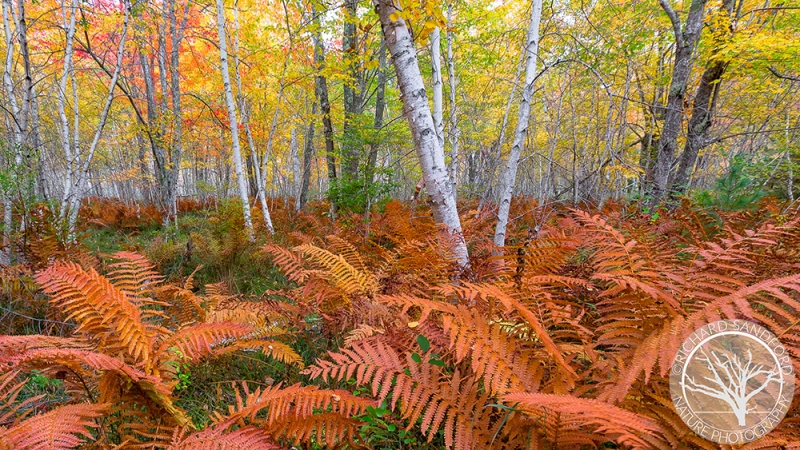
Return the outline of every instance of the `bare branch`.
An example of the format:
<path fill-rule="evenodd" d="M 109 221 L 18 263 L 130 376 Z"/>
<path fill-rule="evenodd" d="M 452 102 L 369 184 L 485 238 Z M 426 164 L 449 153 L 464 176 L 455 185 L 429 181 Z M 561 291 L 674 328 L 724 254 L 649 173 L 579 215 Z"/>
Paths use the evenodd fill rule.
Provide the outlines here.
<path fill-rule="evenodd" d="M 776 77 L 780 79 L 783 79 L 795 82 L 800 82 L 800 77 L 796 76 L 793 76 L 782 74 L 775 69 L 774 67 L 770 66 L 768 66 L 768 70 Z"/>
<path fill-rule="evenodd" d="M 661 6 L 668 16 L 672 24 L 676 39 L 677 42 L 681 45 L 683 45 L 684 39 L 683 34 L 681 28 L 681 23 L 679 18 L 677 14 L 673 8 L 669 5 L 668 0 L 658 0 Z"/>

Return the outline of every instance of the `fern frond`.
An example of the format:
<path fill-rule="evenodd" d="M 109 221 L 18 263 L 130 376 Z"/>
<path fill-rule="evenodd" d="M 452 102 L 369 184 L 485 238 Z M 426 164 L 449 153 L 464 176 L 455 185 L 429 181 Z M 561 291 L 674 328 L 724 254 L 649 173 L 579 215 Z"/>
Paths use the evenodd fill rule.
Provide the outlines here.
<path fill-rule="evenodd" d="M 302 358 L 293 348 L 288 345 L 278 341 L 262 340 L 246 340 L 234 343 L 218 349 L 213 353 L 216 355 L 226 354 L 242 350 L 259 350 L 265 355 L 281 362 L 297 366 L 301 368 L 304 366 Z"/>
<path fill-rule="evenodd" d="M 108 409 L 108 405 L 102 404 L 79 404 L 63 406 L 44 414 L 34 416 L 6 430 L 0 429 L 0 444 L 5 444 L 14 449 L 31 449 L 70 450 L 93 438 L 92 434 L 89 430 L 98 426 L 94 420 L 101 416 Z"/>
<path fill-rule="evenodd" d="M 215 352 L 217 348 L 232 341 L 246 336 L 251 332 L 251 328 L 245 324 L 229 322 L 219 323 L 202 323 L 183 328 L 178 331 L 160 343 L 153 356 L 155 360 L 161 363 L 175 358 L 196 361 Z"/>
<path fill-rule="evenodd" d="M 239 450 L 243 449 L 254 450 L 278 450 L 284 447 L 274 443 L 270 437 L 264 433 L 262 429 L 252 426 L 243 427 L 233 431 L 226 431 L 228 426 L 211 426 L 202 431 L 189 434 L 187 428 L 177 428 L 173 434 L 172 441 L 166 450 Z"/>
<path fill-rule="evenodd" d="M 78 349 L 39 348 L 8 355 L 0 355 L 0 362 L 20 369 L 47 368 L 56 365 L 61 365 L 80 372 L 86 372 L 85 367 L 91 370 L 102 372 L 114 372 L 124 377 L 134 383 L 140 384 L 144 390 L 149 390 L 156 394 L 167 396 L 171 395 L 171 388 L 162 383 L 160 378 L 150 375 L 126 363 L 120 359 L 101 353 Z"/>
<path fill-rule="evenodd" d="M 565 436 L 566 442 L 554 442 L 555 446 L 564 445 L 584 445 L 593 446 L 609 440 L 628 447 L 645 449 L 658 448 L 669 449 L 671 445 L 664 439 L 664 430 L 650 420 L 639 415 L 600 401 L 563 395 L 521 392 L 506 395 L 501 399 L 504 403 L 536 419 L 543 427 L 547 436 Z"/>
<path fill-rule="evenodd" d="M 75 263 L 55 263 L 47 269 L 36 274 L 36 281 L 41 285 L 44 292 L 51 296 L 51 303 L 68 314 L 68 319 L 74 319 L 78 325 L 75 331 L 82 332 L 98 341 L 98 348 L 105 348 L 109 353 L 124 352 L 133 360 L 137 362 L 149 363 L 152 351 L 150 333 L 143 322 L 140 311 L 131 301 L 128 294 L 115 286 L 93 269 L 86 271 Z"/>
<path fill-rule="evenodd" d="M 17 399 L 28 381 L 17 382 L 19 371 L 11 371 L 0 375 L 0 426 L 18 422 L 32 411 L 29 408 L 30 405 L 41 398 L 41 396 L 33 397 L 26 399 L 17 404 Z"/>
<path fill-rule="evenodd" d="M 323 390 L 313 386 L 302 386 L 298 384 L 286 387 L 278 385 L 250 392 L 245 383 L 242 387 L 243 392 L 236 391 L 236 405 L 229 407 L 229 414 L 225 416 L 217 415 L 214 419 L 217 427 L 224 427 L 234 423 L 245 423 L 258 426 L 272 436 L 283 436 L 291 440 L 300 440 L 311 439 L 321 444 L 326 443 L 333 446 L 344 441 L 352 441 L 362 423 L 350 418 L 365 413 L 367 408 L 377 406 L 376 401 L 352 395 L 349 391 L 337 390 Z"/>
<path fill-rule="evenodd" d="M 377 292 L 379 288 L 378 282 L 372 274 L 366 271 L 359 270 L 348 262 L 343 256 L 334 254 L 324 249 L 308 244 L 294 247 L 294 250 L 300 252 L 305 255 L 315 264 L 322 267 L 329 278 L 336 286 L 348 295 L 371 295 Z"/>
<path fill-rule="evenodd" d="M 532 357 L 532 352 L 526 352 L 524 348 L 519 348 L 520 342 L 510 337 L 499 324 L 490 325 L 482 313 L 462 307 L 456 316 L 444 316 L 442 322 L 443 329 L 449 334 L 451 346 L 454 350 L 456 363 L 468 358 L 476 377 L 483 380 L 487 390 L 494 395 L 523 390 L 531 390 L 539 386 L 533 369 L 538 365 Z"/>
<path fill-rule="evenodd" d="M 280 268 L 290 281 L 301 283 L 305 281 L 308 277 L 308 273 L 303 266 L 303 260 L 301 256 L 294 252 L 278 245 L 269 244 L 262 247 L 262 250 L 273 257 L 273 263 Z"/>
<path fill-rule="evenodd" d="M 357 270 L 363 273 L 369 273 L 370 271 L 361 256 L 360 252 L 349 242 L 336 235 L 328 235 L 326 238 L 328 250 L 335 254 L 342 256 L 345 260 L 347 262 Z"/>
<path fill-rule="evenodd" d="M 403 360 L 393 349 L 379 340 L 372 339 L 355 342 L 352 349 L 344 349 L 341 353 L 328 352 L 332 361 L 319 360 L 303 373 L 315 378 L 343 380 L 355 376 L 357 385 L 370 385 L 374 396 L 383 401 L 391 394 L 391 409 L 399 408 L 412 427 L 421 418 L 421 431 L 431 440 L 443 428 L 447 448 L 462 450 L 477 448 L 479 443 L 490 441 L 483 435 L 489 426 L 477 419 L 488 400 L 488 395 L 480 393 L 474 379 L 461 377 L 457 370 L 451 377 L 444 377 L 440 366 L 427 363 L 417 363 L 409 353 Z"/>
<path fill-rule="evenodd" d="M 165 312 L 170 321 L 177 325 L 179 328 L 199 322 L 205 322 L 207 318 L 207 313 L 202 304 L 203 300 L 191 291 L 182 287 L 173 285 L 161 286 L 157 291 L 158 297 L 163 298 L 166 305 Z"/>
<path fill-rule="evenodd" d="M 163 276 L 154 270 L 154 266 L 146 257 L 134 252 L 122 251 L 113 254 L 112 259 L 116 261 L 109 265 L 110 270 L 106 276 L 114 286 L 134 296 L 146 295 L 150 292 L 163 281 Z"/>
<path fill-rule="evenodd" d="M 373 336 L 377 334 L 384 334 L 385 330 L 381 328 L 374 327 L 366 324 L 358 324 L 356 328 L 347 333 L 344 339 L 344 347 L 352 347 L 353 343 Z"/>

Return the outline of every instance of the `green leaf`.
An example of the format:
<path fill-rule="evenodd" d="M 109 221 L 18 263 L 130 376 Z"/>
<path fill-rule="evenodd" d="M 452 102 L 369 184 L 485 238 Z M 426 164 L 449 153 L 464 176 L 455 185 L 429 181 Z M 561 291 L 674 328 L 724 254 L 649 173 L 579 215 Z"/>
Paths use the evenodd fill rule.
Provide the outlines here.
<path fill-rule="evenodd" d="M 420 348 L 423 352 L 427 352 L 428 351 L 430 347 L 430 343 L 428 339 L 424 336 L 422 335 L 418 335 L 417 340 L 418 344 Z"/>
<path fill-rule="evenodd" d="M 441 367 L 445 367 L 446 366 L 445 362 L 439 359 L 433 358 L 432 357 L 429 361 L 429 364 Z"/>
<path fill-rule="evenodd" d="M 417 363 L 421 363 L 421 358 L 419 354 L 415 352 L 411 355 L 412 360 L 413 360 Z"/>

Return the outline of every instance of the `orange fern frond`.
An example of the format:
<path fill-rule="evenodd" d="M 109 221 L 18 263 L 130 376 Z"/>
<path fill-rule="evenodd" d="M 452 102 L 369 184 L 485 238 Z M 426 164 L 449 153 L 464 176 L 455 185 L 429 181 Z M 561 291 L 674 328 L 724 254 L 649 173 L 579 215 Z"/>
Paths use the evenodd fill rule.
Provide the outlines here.
<path fill-rule="evenodd" d="M 134 252 L 121 251 L 113 254 L 112 258 L 115 262 L 109 264 L 109 270 L 107 277 L 111 282 L 115 286 L 119 289 L 125 291 L 134 296 L 145 295 L 152 291 L 157 285 L 163 281 L 163 276 L 154 270 L 154 266 L 146 257 Z"/>
<path fill-rule="evenodd" d="M 382 401 L 391 394 L 391 409 L 399 408 L 412 427 L 420 418 L 422 431 L 431 441 L 439 430 L 443 429 L 447 448 L 465 450 L 479 447 L 478 442 L 489 442 L 483 434 L 489 426 L 478 418 L 487 402 L 489 395 L 479 393 L 475 379 L 461 377 L 457 371 L 450 377 L 444 377 L 440 366 L 424 362 L 417 363 L 411 353 L 402 358 L 390 347 L 379 340 L 371 339 L 354 343 L 353 347 L 339 353 L 329 352 L 330 361 L 319 360 L 303 373 L 315 378 L 343 380 L 355 376 L 356 385 L 370 385 L 373 395 Z"/>
<path fill-rule="evenodd" d="M 135 362 L 148 362 L 152 353 L 150 332 L 145 325 L 139 310 L 129 297 L 128 293 L 119 289 L 93 269 L 86 271 L 75 263 L 55 263 L 47 269 L 36 274 L 36 281 L 41 285 L 44 292 L 51 296 L 51 303 L 68 314 L 68 319 L 74 319 L 78 325 L 76 331 L 82 332 L 98 342 L 98 348 L 107 349 L 109 353 L 124 352 Z"/>
<path fill-rule="evenodd" d="M 344 390 L 323 390 L 313 386 L 301 386 L 297 384 L 287 387 L 275 386 L 250 392 L 243 384 L 243 395 L 236 391 L 236 405 L 229 407 L 229 414 L 225 416 L 217 416 L 214 420 L 217 426 L 245 421 L 252 425 L 256 425 L 273 436 L 282 436 L 292 441 L 311 440 L 333 446 L 344 441 L 352 441 L 362 423 L 350 417 L 363 414 L 367 408 L 378 406 L 375 401 L 355 396 Z"/>
<path fill-rule="evenodd" d="M 95 421 L 107 410 L 108 405 L 102 404 L 80 404 L 63 406 L 44 414 L 34 416 L 5 430 L 0 427 L 0 448 L 4 445 L 14 449 L 31 449 L 70 450 L 93 438 L 92 433 L 88 430 L 99 427 Z"/>
<path fill-rule="evenodd" d="M 346 258 L 340 255 L 336 255 L 324 249 L 308 244 L 294 247 L 294 250 L 300 252 L 305 255 L 315 264 L 323 268 L 326 274 L 335 285 L 348 295 L 371 295 L 377 292 L 379 288 L 378 282 L 372 274 L 368 271 L 360 270 L 349 263 Z"/>
<path fill-rule="evenodd" d="M 304 366 L 302 358 L 292 347 L 284 343 L 272 340 L 244 340 L 223 347 L 214 352 L 215 355 L 219 355 L 244 350 L 260 350 L 264 355 L 284 363 L 294 365 L 301 368 Z"/>
<path fill-rule="evenodd" d="M 243 427 L 233 431 L 225 431 L 229 427 L 216 425 L 191 434 L 187 428 L 176 428 L 167 450 L 239 450 L 243 449 L 254 450 L 278 450 L 284 447 L 274 443 L 270 437 L 260 428 L 252 426 Z"/>
<path fill-rule="evenodd" d="M 544 429 L 545 437 L 563 437 L 563 441 L 552 442 L 556 446 L 577 446 L 584 445 L 593 446 L 610 440 L 630 448 L 648 449 L 655 448 L 667 449 L 671 448 L 664 436 L 664 430 L 647 418 L 615 406 L 596 400 L 563 395 L 521 392 L 505 395 L 502 399 L 504 403 L 534 418 Z"/>
<path fill-rule="evenodd" d="M 281 269 L 290 281 L 301 283 L 307 279 L 308 275 L 307 271 L 303 268 L 303 259 L 297 253 L 277 245 L 269 244 L 262 247 L 262 250 L 273 257 L 273 263 Z"/>
<path fill-rule="evenodd" d="M 218 347 L 246 336 L 251 332 L 251 328 L 245 324 L 229 322 L 219 323 L 202 323 L 183 328 L 167 338 L 158 345 L 158 349 L 154 353 L 154 359 L 162 363 L 175 358 L 196 361 L 215 352 Z M 174 356 L 168 353 L 175 352 Z"/>

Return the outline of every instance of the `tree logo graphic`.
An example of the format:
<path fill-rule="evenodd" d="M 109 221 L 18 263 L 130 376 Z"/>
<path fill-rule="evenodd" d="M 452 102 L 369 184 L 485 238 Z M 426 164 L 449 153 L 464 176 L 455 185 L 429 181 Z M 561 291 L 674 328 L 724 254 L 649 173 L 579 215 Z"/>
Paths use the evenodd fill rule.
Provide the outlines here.
<path fill-rule="evenodd" d="M 722 444 L 741 444 L 761 438 L 777 426 L 784 417 L 790 406 L 794 390 L 794 374 L 790 356 L 777 337 L 760 325 L 742 320 L 725 320 L 708 324 L 697 330 L 684 341 L 676 356 L 671 369 L 670 388 L 675 409 L 685 423 L 701 437 Z"/>

